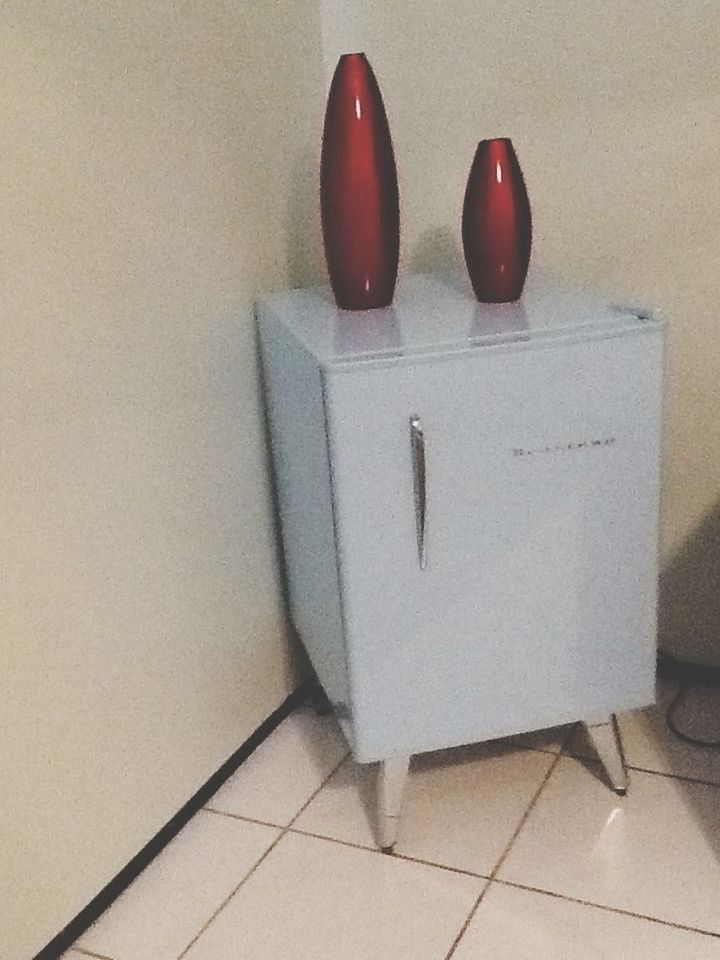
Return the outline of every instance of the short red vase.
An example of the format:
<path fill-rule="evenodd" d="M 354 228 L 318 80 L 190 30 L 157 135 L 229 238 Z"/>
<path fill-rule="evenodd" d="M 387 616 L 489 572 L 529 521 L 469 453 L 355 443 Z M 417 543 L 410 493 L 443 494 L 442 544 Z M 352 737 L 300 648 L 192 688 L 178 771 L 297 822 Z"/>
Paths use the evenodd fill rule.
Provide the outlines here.
<path fill-rule="evenodd" d="M 399 194 L 392 142 L 381 93 L 371 67 L 363 53 L 353 53 L 340 57 L 331 85 L 325 116 L 321 160 L 320 190 L 323 239 L 330 281 L 337 305 L 344 309 L 360 310 L 384 307 L 392 302 L 397 278 L 399 251 Z"/>
<path fill-rule="evenodd" d="M 481 140 L 477 148 L 467 183 L 462 216 L 462 235 L 465 258 L 473 289 L 479 301 L 499 303 L 518 300 L 522 293 L 529 264 L 532 241 L 532 226 L 530 205 L 521 169 L 510 138 Z"/>

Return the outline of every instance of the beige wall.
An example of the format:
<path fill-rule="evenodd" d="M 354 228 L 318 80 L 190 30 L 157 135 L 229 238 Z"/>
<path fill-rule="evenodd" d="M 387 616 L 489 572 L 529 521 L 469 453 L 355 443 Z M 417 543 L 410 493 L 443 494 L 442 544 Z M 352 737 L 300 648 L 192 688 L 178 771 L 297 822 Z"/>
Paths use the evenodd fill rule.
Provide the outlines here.
<path fill-rule="evenodd" d="M 662 644 L 682 656 L 720 658 L 720 378 L 720 176 L 720 102 L 717 85 L 720 8 L 715 0 L 639 0 L 625 4 L 612 0 L 446 0 L 442 3 L 423 0 L 342 0 L 350 12 L 324 0 L 326 73 L 342 50 L 365 49 L 377 72 L 390 117 L 401 183 L 403 268 L 443 268 L 461 263 L 459 220 L 465 182 L 476 143 L 482 137 L 511 135 L 524 170 L 533 208 L 535 261 L 596 281 L 614 295 L 636 296 L 662 306 L 670 322 L 664 509 Z"/>
<path fill-rule="evenodd" d="M 282 3 L 6 0 L 0 20 L 0 200 L 2 319 L 0 326 L 0 529 L 0 915 L 0 958 L 26 960 L 55 935 L 145 843 L 284 698 L 293 683 L 283 626 L 256 380 L 251 300 L 259 291 L 301 281 L 314 272 L 308 150 L 319 109 L 321 62 L 316 4 Z"/>

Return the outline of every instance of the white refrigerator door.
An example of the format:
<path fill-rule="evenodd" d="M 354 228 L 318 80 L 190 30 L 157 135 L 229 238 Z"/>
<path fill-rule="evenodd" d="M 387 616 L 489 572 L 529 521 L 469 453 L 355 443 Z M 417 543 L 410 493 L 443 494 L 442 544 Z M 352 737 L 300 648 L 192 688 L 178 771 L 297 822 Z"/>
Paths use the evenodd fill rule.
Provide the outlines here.
<path fill-rule="evenodd" d="M 655 622 L 662 336 L 657 330 L 612 338 L 485 349 L 423 362 L 390 365 L 356 364 L 327 373 L 326 397 L 356 757 L 363 761 L 482 740 L 578 719 L 592 719 L 654 699 Z M 419 418 L 425 442 L 426 566 L 421 568 L 418 539 L 417 438 L 411 439 L 411 418 Z"/>

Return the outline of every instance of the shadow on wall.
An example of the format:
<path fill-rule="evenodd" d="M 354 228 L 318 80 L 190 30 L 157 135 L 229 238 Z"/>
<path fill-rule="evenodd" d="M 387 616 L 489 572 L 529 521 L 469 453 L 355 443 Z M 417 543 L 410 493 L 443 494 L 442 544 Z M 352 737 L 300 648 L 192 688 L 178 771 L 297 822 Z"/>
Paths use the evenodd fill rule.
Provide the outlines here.
<path fill-rule="evenodd" d="M 297 159 L 292 170 L 291 187 L 288 206 L 287 235 L 288 239 L 287 260 L 287 272 L 289 284 L 292 288 L 312 286 L 326 282 L 320 217 L 319 158 L 309 149 L 305 149 Z"/>
<path fill-rule="evenodd" d="M 710 666 L 720 667 L 720 502 L 705 517 L 677 554 L 667 564 L 661 575 L 660 583 L 658 635 L 660 650 L 679 660 Z"/>
<path fill-rule="evenodd" d="M 467 293 L 469 286 L 463 253 L 458 239 L 451 227 L 440 227 L 429 230 L 422 234 L 414 249 L 409 261 L 409 273 L 421 273 L 440 277 L 462 292 Z"/>

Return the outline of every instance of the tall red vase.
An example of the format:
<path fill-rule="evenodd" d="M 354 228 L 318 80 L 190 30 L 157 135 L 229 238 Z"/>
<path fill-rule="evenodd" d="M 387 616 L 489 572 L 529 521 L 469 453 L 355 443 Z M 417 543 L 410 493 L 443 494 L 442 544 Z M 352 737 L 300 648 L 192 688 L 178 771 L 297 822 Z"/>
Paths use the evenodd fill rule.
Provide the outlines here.
<path fill-rule="evenodd" d="M 462 234 L 465 259 L 474 291 L 479 301 L 500 303 L 518 300 L 522 293 L 529 264 L 532 241 L 532 226 L 530 205 L 521 169 L 510 138 L 481 140 L 477 148 L 467 183 L 462 216 Z"/>
<path fill-rule="evenodd" d="M 331 85 L 325 117 L 322 148 L 320 185 L 322 225 L 325 253 L 331 284 L 337 305 L 344 309 L 360 310 L 384 307 L 392 302 L 397 277 L 399 253 L 399 198 L 396 170 L 391 138 L 381 94 L 371 66 L 363 53 L 353 53 L 340 57 Z"/>

